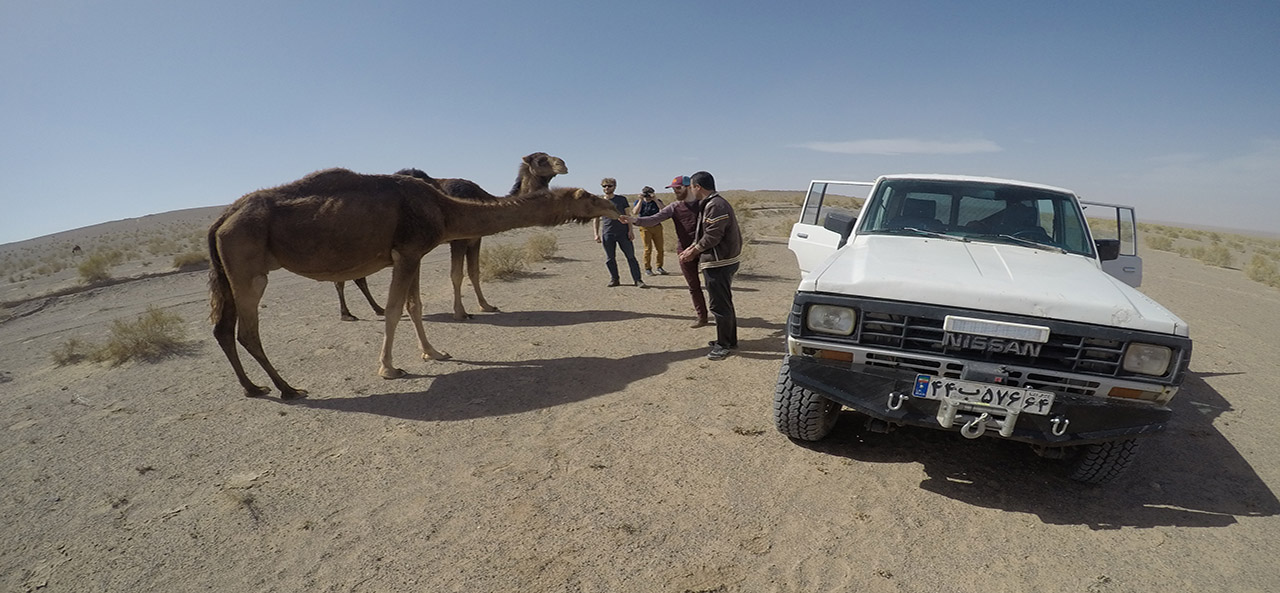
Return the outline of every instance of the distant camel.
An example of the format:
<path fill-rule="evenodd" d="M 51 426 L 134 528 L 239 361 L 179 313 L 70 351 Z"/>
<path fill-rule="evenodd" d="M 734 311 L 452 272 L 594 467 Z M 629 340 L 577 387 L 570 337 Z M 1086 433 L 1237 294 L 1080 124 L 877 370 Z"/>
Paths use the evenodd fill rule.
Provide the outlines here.
<path fill-rule="evenodd" d="M 72 253 L 73 256 L 80 255 L 82 254 L 82 249 L 78 244 L 73 246 Z"/>
<path fill-rule="evenodd" d="M 318 281 L 337 282 L 364 277 L 388 266 L 392 267 L 379 372 L 384 379 L 404 376 L 404 371 L 392 365 L 392 349 L 396 326 L 406 305 L 418 337 L 423 359 L 445 360 L 450 356 L 431 347 L 423 327 L 419 272 L 422 256 L 443 242 L 478 237 L 517 228 L 583 222 L 603 216 L 617 219 L 618 213 L 610 201 L 579 188 L 548 189 L 490 203 L 452 198 L 424 181 L 401 175 L 362 175 L 342 168 L 315 172 L 295 182 L 246 194 L 228 207 L 209 229 L 211 312 L 215 336 L 248 397 L 264 395 L 270 389 L 253 384 L 244 372 L 236 346 L 237 340 L 263 368 L 286 400 L 307 394 L 289 385 L 272 366 L 260 344 L 258 309 L 270 271 L 281 268 Z"/>
<path fill-rule="evenodd" d="M 470 317 L 462 304 L 461 291 L 464 268 L 474 290 L 481 309 L 486 312 L 495 312 L 499 309 L 486 301 L 480 286 L 480 268 L 479 257 L 481 246 L 481 238 L 451 241 L 451 277 L 454 299 L 454 319 L 464 320 Z M 523 157 L 516 179 L 507 197 L 549 188 L 550 182 L 556 175 L 569 173 L 567 167 L 562 159 L 543 152 L 536 152 Z M 435 185 L 445 193 L 458 198 L 493 201 L 501 198 L 488 193 L 477 184 L 467 179 L 450 178 L 436 179 L 417 169 L 402 169 L 395 174 L 416 177 Z M 361 278 L 354 281 L 370 305 L 376 315 L 383 316 L 384 312 L 369 291 L 366 279 Z M 346 305 L 343 282 L 335 283 L 339 298 L 341 319 L 348 321 L 357 320 Z"/>

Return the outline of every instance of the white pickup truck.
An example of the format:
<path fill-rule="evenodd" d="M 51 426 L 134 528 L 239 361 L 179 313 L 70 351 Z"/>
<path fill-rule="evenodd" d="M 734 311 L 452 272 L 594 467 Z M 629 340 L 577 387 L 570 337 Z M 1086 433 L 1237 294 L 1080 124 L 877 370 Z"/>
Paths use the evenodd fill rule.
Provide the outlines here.
<path fill-rule="evenodd" d="M 892 175 L 870 182 L 813 181 L 789 241 L 803 275 L 789 315 L 787 349 L 775 389 L 774 414 L 777 428 L 791 438 L 810 441 L 826 438 L 844 407 L 865 416 L 869 430 L 884 431 L 904 425 L 959 431 L 966 438 L 990 436 L 1029 443 L 1042 456 L 1069 460 L 1071 479 L 1096 484 L 1115 479 L 1133 459 L 1140 438 L 1162 430 L 1171 413 L 1167 405 L 1184 378 L 1192 352 L 1187 323 L 1134 288 L 1142 282 L 1132 207 L 1083 203 L 1070 190 L 1009 180 L 951 175 Z M 858 215 L 825 204 L 866 196 Z"/>

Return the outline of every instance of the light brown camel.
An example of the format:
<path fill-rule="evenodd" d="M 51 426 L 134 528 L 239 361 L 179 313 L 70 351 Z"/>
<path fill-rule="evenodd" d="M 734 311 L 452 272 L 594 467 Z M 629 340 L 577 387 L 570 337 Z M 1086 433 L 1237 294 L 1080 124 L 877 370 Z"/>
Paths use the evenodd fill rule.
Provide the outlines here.
<path fill-rule="evenodd" d="M 423 327 L 419 272 L 421 257 L 443 242 L 482 236 L 516 228 L 588 221 L 601 216 L 619 217 L 611 202 L 580 188 L 554 188 L 488 203 L 452 198 L 422 180 L 400 175 L 362 175 L 343 169 L 330 169 L 311 174 L 295 182 L 246 194 L 230 206 L 209 228 L 211 311 L 214 335 L 248 396 L 261 396 L 270 390 L 250 382 L 240 361 L 236 345 L 237 340 L 263 368 L 286 400 L 307 394 L 290 386 L 269 363 L 260 341 L 258 311 L 270 271 L 282 268 L 315 280 L 334 282 L 364 277 L 388 266 L 392 267 L 379 372 L 385 378 L 403 377 L 404 371 L 392 366 L 392 349 L 396 326 L 406 305 L 416 331 L 423 359 L 446 359 L 450 356 L 431 347 Z"/>
<path fill-rule="evenodd" d="M 451 241 L 451 277 L 454 300 L 454 319 L 464 320 L 470 317 L 462 303 L 461 290 L 464 270 L 471 283 L 481 309 L 486 312 L 495 312 L 499 309 L 486 301 L 480 286 L 480 268 L 479 257 L 481 246 L 481 238 Z M 536 152 L 523 157 L 516 179 L 507 197 L 549 188 L 550 182 L 556 175 L 569 173 L 567 167 L 562 159 L 543 152 Z M 467 179 L 449 178 L 435 179 L 419 169 L 402 169 L 395 174 L 413 176 L 433 184 L 447 194 L 459 198 L 492 201 L 502 199 L 487 192 L 477 184 Z M 361 278 L 354 281 L 376 315 L 383 316 L 384 312 L 369 291 L 366 279 Z M 335 283 L 339 298 L 341 320 L 356 321 L 356 317 L 350 312 L 346 304 L 343 283 Z"/>

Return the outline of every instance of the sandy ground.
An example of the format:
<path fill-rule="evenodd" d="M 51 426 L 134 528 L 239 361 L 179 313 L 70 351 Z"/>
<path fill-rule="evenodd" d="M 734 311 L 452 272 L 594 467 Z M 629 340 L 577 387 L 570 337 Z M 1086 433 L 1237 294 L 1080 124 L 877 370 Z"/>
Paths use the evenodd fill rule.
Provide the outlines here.
<path fill-rule="evenodd" d="M 830 440 L 805 447 L 775 432 L 770 411 L 788 307 L 797 279 L 793 258 L 781 240 L 758 245 L 756 273 L 736 280 L 742 351 L 719 363 L 703 358 L 714 328 L 688 329 L 692 309 L 680 276 L 655 277 L 652 290 L 604 287 L 608 277 L 588 227 L 559 228 L 561 255 L 516 282 L 487 284 L 486 296 L 504 311 L 453 322 L 444 254 L 432 253 L 424 263 L 426 321 L 433 344 L 457 357 L 449 362 L 419 362 L 407 320 L 400 325 L 395 361 L 414 375 L 390 382 L 375 375 L 383 327 L 349 286 L 358 322 L 339 322 L 333 287 L 280 272 L 273 275 L 262 309 L 264 343 L 283 375 L 312 396 L 296 403 L 244 397 L 208 330 L 205 274 L 183 272 L 26 304 L 0 330 L 0 591 L 423 591 L 900 592 L 1039 591 L 1104 592 L 1280 590 L 1280 502 L 1280 428 L 1273 402 L 1279 379 L 1280 291 L 1174 254 L 1147 251 L 1145 292 L 1189 321 L 1196 344 L 1192 372 L 1177 399 L 1171 430 L 1145 441 L 1138 465 L 1117 483 L 1096 488 L 1066 481 L 1057 462 L 1039 459 L 1024 445 L 918 429 L 871 435 L 847 414 Z M 102 342 L 112 319 L 132 319 L 152 304 L 185 318 L 191 346 L 186 354 L 155 363 L 53 365 L 50 352 L 70 338 Z M 370 279 L 376 294 L 385 294 L 387 272 Z"/>

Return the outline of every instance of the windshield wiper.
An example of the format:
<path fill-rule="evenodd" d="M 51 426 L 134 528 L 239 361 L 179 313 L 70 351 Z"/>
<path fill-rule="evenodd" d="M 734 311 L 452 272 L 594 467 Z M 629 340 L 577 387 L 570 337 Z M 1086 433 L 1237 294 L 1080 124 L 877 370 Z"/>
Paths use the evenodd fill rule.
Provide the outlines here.
<path fill-rule="evenodd" d="M 928 230 L 915 227 L 903 227 L 900 229 L 887 230 L 884 232 L 892 232 L 898 230 L 910 231 L 920 235 L 937 238 L 952 240 L 962 242 L 971 242 L 967 237 L 952 235 L 935 231 Z"/>
<path fill-rule="evenodd" d="M 998 235 L 987 235 L 983 238 L 996 237 L 1008 240 L 1018 244 L 1043 250 L 1053 251 L 1065 254 L 1069 253 L 1066 249 L 1056 246 L 1042 243 L 1024 238 L 1006 234 L 1000 234 Z"/>

